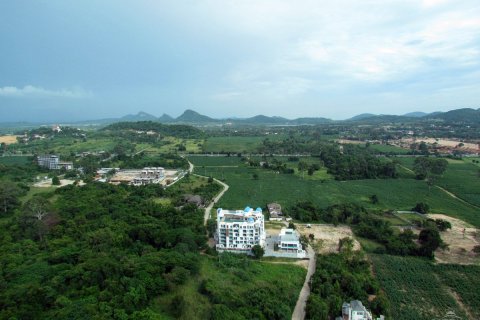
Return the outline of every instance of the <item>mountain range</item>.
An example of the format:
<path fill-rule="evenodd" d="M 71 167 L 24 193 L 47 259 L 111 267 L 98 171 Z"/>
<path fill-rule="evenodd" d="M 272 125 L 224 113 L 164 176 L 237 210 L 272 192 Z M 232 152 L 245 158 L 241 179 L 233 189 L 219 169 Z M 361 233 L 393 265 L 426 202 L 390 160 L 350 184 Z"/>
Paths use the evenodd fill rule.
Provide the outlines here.
<path fill-rule="evenodd" d="M 182 124 L 188 124 L 200 126 L 217 125 L 309 125 L 332 123 L 346 123 L 350 122 L 361 123 L 388 123 L 427 121 L 460 122 L 468 124 L 471 123 L 480 124 L 480 109 L 462 108 L 444 112 L 435 112 L 431 113 L 417 112 L 413 112 L 402 115 L 392 115 L 364 113 L 345 120 L 335 120 L 319 117 L 306 117 L 294 119 L 289 119 L 277 116 L 271 116 L 259 115 L 248 118 L 230 118 L 220 119 L 212 118 L 189 109 L 185 110 L 179 117 L 175 118 L 167 114 L 157 117 L 153 115 L 142 111 L 135 114 L 131 114 L 118 118 L 108 118 L 96 120 L 76 122 L 75 124 L 84 125 L 92 124 L 103 125 L 119 122 L 156 121 L 161 123 Z M 0 127 L 11 127 L 16 124 L 11 123 L 0 123 Z M 26 126 L 28 123 L 23 122 L 20 126 Z M 36 125 L 49 123 L 35 123 Z"/>

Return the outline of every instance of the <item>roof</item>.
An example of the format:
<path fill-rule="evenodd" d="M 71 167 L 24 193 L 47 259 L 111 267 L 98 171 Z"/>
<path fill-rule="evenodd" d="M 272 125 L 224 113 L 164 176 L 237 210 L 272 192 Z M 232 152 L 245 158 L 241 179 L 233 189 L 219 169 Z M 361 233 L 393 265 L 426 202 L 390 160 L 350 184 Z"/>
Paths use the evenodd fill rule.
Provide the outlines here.
<path fill-rule="evenodd" d="M 357 300 L 354 300 L 350 302 L 350 306 L 353 311 L 365 311 L 365 307 L 363 305 L 361 301 Z"/>

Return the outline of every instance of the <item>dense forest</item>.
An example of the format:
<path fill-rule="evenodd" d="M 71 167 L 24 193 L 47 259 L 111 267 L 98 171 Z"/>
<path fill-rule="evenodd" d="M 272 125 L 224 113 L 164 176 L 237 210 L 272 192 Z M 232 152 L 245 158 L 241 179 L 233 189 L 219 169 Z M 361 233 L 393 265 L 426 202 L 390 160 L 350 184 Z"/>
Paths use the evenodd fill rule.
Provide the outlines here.
<path fill-rule="evenodd" d="M 150 312 L 147 306 L 153 297 L 166 292 L 185 281 L 189 276 L 198 272 L 199 262 L 198 250 L 205 246 L 205 230 L 202 224 L 203 212 L 192 206 L 186 206 L 179 210 L 172 207 L 158 205 L 137 194 L 129 192 L 126 187 L 92 183 L 81 187 L 66 187 L 59 189 L 50 197 L 37 196 L 26 202 L 18 210 L 18 214 L 10 214 L 9 219 L 2 219 L 3 229 L 0 240 L 0 318 L 30 319 L 34 318 L 93 319 L 147 319 Z"/>

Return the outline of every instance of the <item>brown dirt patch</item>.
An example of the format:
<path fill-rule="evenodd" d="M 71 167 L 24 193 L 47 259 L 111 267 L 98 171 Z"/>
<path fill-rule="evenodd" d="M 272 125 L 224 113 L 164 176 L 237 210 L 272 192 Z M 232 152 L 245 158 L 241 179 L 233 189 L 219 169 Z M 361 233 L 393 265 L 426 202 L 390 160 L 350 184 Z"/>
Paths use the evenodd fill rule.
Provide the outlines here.
<path fill-rule="evenodd" d="M 4 136 L 0 136 L 0 143 L 4 143 L 8 145 L 11 144 L 17 143 L 17 136 L 13 135 L 6 135 Z"/>
<path fill-rule="evenodd" d="M 465 222 L 459 219 L 454 218 L 441 214 L 429 214 L 428 217 L 434 219 L 443 219 L 449 221 L 453 228 L 441 233 L 442 240 L 450 247 L 446 250 L 439 249 L 435 253 L 436 262 L 443 263 L 468 264 L 480 264 L 480 255 L 476 254 L 472 251 L 475 246 L 480 245 L 480 230 Z"/>
<path fill-rule="evenodd" d="M 314 234 L 314 240 L 312 246 L 315 250 L 317 254 L 322 254 L 333 253 L 338 252 L 338 243 L 340 239 L 347 237 L 354 238 L 353 233 L 350 227 L 346 226 L 337 226 L 322 224 L 312 224 L 311 228 L 307 228 L 305 224 L 296 224 L 297 229 L 300 234 L 308 236 L 310 234 Z M 360 245 L 358 241 L 354 240 L 354 250 L 360 250 Z"/>

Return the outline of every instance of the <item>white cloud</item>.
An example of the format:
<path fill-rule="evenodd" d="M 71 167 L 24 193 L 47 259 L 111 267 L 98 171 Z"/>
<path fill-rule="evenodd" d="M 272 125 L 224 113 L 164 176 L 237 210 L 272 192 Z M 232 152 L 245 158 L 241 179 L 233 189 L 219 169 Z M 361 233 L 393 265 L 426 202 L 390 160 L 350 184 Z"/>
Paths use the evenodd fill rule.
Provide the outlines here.
<path fill-rule="evenodd" d="M 22 88 L 13 86 L 0 87 L 0 96 L 9 97 L 47 97 L 70 98 L 84 98 L 92 96 L 92 93 L 85 90 L 79 87 L 76 87 L 72 89 L 68 89 L 52 90 L 47 89 L 30 85 L 27 85 Z"/>

